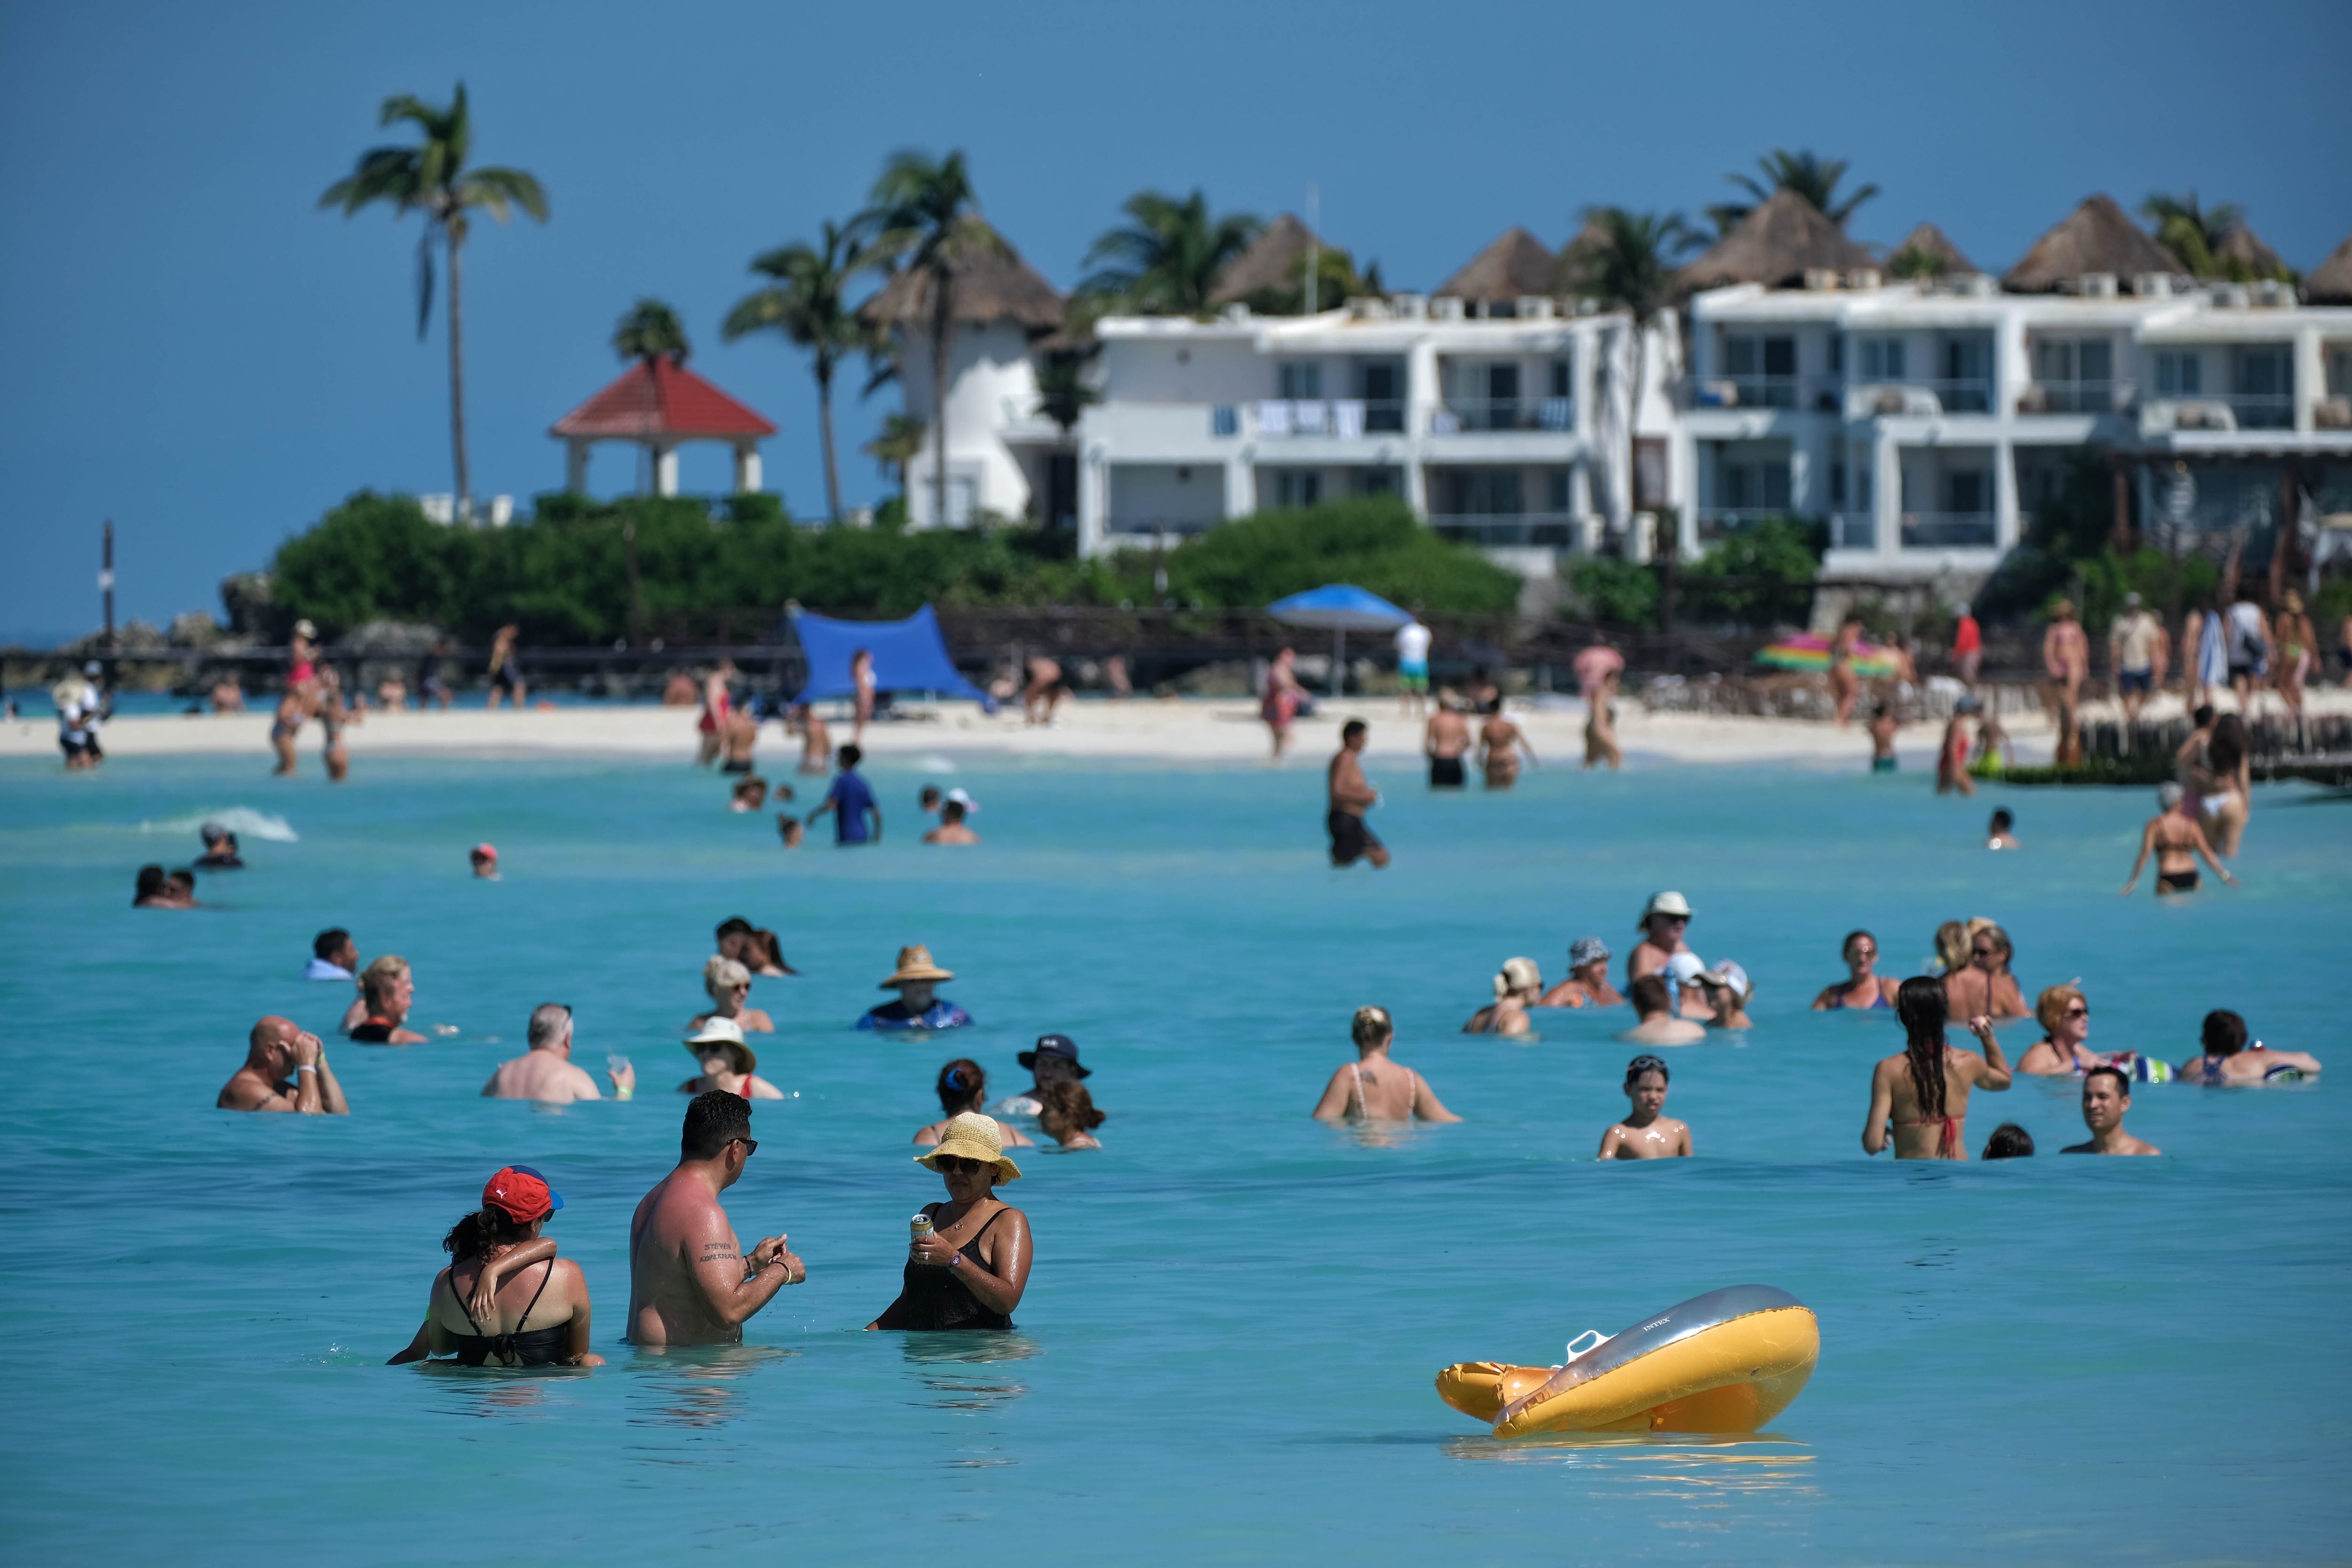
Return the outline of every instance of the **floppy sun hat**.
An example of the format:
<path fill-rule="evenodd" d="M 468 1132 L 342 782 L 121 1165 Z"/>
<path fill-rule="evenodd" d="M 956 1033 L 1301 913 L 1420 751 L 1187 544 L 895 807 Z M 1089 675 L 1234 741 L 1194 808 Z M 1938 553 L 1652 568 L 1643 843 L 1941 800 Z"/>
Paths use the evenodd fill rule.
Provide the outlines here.
<path fill-rule="evenodd" d="M 757 1058 L 745 1041 L 740 1026 L 733 1019 L 713 1016 L 682 1043 L 700 1060 L 712 1053 L 702 1047 L 718 1046 L 733 1065 L 731 1069 L 746 1076 L 756 1069 Z"/>
<path fill-rule="evenodd" d="M 1047 1034 L 1038 1037 L 1034 1049 L 1018 1053 L 1016 1058 L 1019 1066 L 1034 1071 L 1039 1057 L 1054 1057 L 1066 1060 L 1076 1077 L 1082 1079 L 1091 1076 L 1091 1070 L 1078 1064 L 1078 1047 L 1070 1037 L 1060 1034 Z"/>
<path fill-rule="evenodd" d="M 888 989 L 908 981 L 945 981 L 954 978 L 952 973 L 936 965 L 927 946 L 918 944 L 899 949 L 896 971 L 878 984 L 880 989 Z"/>
<path fill-rule="evenodd" d="M 936 1172 L 938 1157 L 949 1156 L 993 1163 L 997 1172 L 997 1185 L 1019 1179 L 1022 1173 L 1013 1161 L 1004 1155 L 998 1126 L 992 1118 L 974 1112 L 962 1112 L 949 1120 L 939 1145 L 925 1153 L 915 1156 L 914 1162 Z"/>
<path fill-rule="evenodd" d="M 541 1173 L 528 1166 L 501 1167 L 486 1184 L 482 1195 L 483 1206 L 497 1208 L 517 1222 L 526 1224 L 545 1218 L 563 1206 L 563 1200 L 554 1192 Z"/>
<path fill-rule="evenodd" d="M 1637 923 L 1638 930 L 1654 915 L 1664 915 L 1689 920 L 1693 912 L 1687 900 L 1680 891 L 1667 890 L 1655 893 L 1650 898 Z"/>

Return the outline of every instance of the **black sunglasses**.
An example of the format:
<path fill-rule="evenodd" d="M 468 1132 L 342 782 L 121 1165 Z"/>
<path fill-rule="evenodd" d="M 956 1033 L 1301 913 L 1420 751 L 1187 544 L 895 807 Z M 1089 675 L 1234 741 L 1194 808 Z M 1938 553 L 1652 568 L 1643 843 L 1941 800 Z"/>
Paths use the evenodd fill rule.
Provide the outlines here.
<path fill-rule="evenodd" d="M 935 1157 L 934 1169 L 943 1173 L 975 1173 L 994 1169 L 992 1163 L 945 1155 Z"/>
<path fill-rule="evenodd" d="M 743 1145 L 747 1159 L 756 1152 L 759 1143 L 757 1140 L 744 1137 L 734 1137 L 728 1142 Z"/>

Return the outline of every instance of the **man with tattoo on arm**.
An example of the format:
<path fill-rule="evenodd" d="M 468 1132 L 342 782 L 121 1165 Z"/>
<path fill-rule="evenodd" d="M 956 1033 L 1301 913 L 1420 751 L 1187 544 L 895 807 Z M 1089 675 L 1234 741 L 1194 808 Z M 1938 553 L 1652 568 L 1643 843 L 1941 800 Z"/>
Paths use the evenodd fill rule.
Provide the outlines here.
<path fill-rule="evenodd" d="M 718 1195 L 738 1181 L 758 1142 L 751 1138 L 750 1101 L 723 1090 L 698 1094 L 686 1110 L 678 1165 L 640 1202 L 632 1221 L 630 1244 L 631 1293 L 628 1338 L 639 1346 L 741 1342 L 741 1324 L 765 1306 L 781 1288 L 806 1280 L 803 1261 L 788 1251 L 783 1235 L 761 1239 L 746 1256 Z"/>

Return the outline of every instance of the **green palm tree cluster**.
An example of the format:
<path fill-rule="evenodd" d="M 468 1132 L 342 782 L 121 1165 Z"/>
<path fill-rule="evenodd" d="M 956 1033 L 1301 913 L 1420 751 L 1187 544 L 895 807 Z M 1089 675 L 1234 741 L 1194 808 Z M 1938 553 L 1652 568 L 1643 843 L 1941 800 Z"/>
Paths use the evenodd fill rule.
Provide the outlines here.
<path fill-rule="evenodd" d="M 439 108 L 407 93 L 386 98 L 380 107 L 380 126 L 406 122 L 416 126 L 422 140 L 416 144 L 380 146 L 362 152 L 352 174 L 330 186 L 320 200 L 320 207 L 341 207 L 347 217 L 379 201 L 391 205 L 396 217 L 417 212 L 425 224 L 419 243 L 416 288 L 420 341 L 429 322 L 434 282 L 434 251 L 436 241 L 446 247 L 451 416 L 456 494 L 460 509 L 470 508 L 470 489 L 463 401 L 462 254 L 472 212 L 485 211 L 503 224 L 517 207 L 543 224 L 549 211 L 545 192 L 533 174 L 508 167 L 467 167 L 472 134 L 467 95 L 461 80 L 449 105 Z"/>
<path fill-rule="evenodd" d="M 614 351 L 623 360 L 639 360 L 650 365 L 656 361 L 666 359 L 675 365 L 683 365 L 692 351 L 682 322 L 674 308 L 656 298 L 640 298 L 632 310 L 621 318 L 611 342 Z"/>
<path fill-rule="evenodd" d="M 1739 173 L 1726 177 L 1747 192 L 1752 202 L 1713 205 L 1705 209 L 1721 235 L 1728 232 L 1757 205 L 1780 190 L 1792 190 L 1843 229 L 1857 208 L 1880 193 L 1875 184 L 1863 185 L 1841 201 L 1837 190 L 1850 165 L 1847 160 L 1822 158 L 1809 150 L 1793 153 L 1777 147 L 1757 161 L 1763 181 Z"/>
<path fill-rule="evenodd" d="M 1224 268 L 1255 240 L 1265 226 L 1258 217 L 1245 213 L 1212 216 L 1203 193 L 1197 188 L 1182 200 L 1153 190 L 1138 193 L 1121 206 L 1130 222 L 1100 234 L 1084 258 L 1082 266 L 1108 263 L 1079 282 L 1078 294 L 1133 313 L 1203 316 L 1211 312 L 1211 297 Z"/>
<path fill-rule="evenodd" d="M 878 249 L 861 244 L 854 226 L 846 229 L 827 220 L 816 245 L 800 240 L 765 252 L 752 259 L 750 269 L 772 280 L 738 302 L 722 324 L 722 335 L 730 342 L 757 331 L 772 331 L 811 353 L 819 398 L 820 431 L 829 517 L 837 523 L 843 516 L 831 388 L 840 361 L 851 353 L 879 354 L 884 348 L 880 333 L 859 316 L 851 296 L 858 278 L 885 269 L 888 259 Z"/>
<path fill-rule="evenodd" d="M 2202 207 L 2193 189 L 2182 196 L 2153 192 L 2140 205 L 2141 215 L 2152 223 L 2156 237 L 2197 278 L 2250 282 L 2265 276 L 2293 280 L 2292 269 L 2251 264 L 2241 256 L 2222 254 L 2229 240 L 2244 226 L 2243 208 L 2236 204 L 2220 203 L 2209 209 Z"/>

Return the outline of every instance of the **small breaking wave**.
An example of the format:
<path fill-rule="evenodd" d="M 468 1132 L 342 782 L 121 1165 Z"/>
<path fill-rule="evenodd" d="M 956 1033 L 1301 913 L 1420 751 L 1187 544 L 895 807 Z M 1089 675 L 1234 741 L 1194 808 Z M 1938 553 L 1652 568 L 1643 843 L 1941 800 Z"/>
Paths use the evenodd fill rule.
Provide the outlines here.
<path fill-rule="evenodd" d="M 285 843 L 299 842 L 299 836 L 283 816 L 240 806 L 173 817 L 161 822 L 142 821 L 139 829 L 145 833 L 196 834 L 205 823 L 216 823 L 240 837 Z"/>

